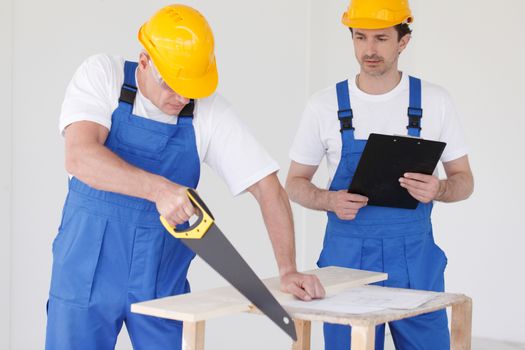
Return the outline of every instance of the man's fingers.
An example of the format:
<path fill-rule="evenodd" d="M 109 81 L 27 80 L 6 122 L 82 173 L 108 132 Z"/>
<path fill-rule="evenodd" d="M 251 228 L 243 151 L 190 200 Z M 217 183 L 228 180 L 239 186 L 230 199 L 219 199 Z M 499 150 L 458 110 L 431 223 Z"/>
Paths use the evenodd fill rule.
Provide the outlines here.
<path fill-rule="evenodd" d="M 405 179 L 407 178 L 401 178 L 400 181 L 401 186 L 407 188 L 420 189 L 424 189 L 429 187 L 428 183 L 423 182 L 415 180 Z"/>
<path fill-rule="evenodd" d="M 177 225 L 175 221 L 170 217 L 164 217 L 168 223 L 171 227 L 175 227 Z"/>
<path fill-rule="evenodd" d="M 324 298 L 325 296 L 325 292 L 324 288 L 321 283 L 317 276 L 312 276 L 312 282 L 315 288 L 315 294 L 312 296 L 315 298 Z"/>
<path fill-rule="evenodd" d="M 406 188 L 409 193 L 410 194 L 414 197 L 422 197 L 426 198 L 431 196 L 431 192 L 428 188 L 423 189 L 411 187 L 403 186 L 402 187 Z M 418 199 L 420 198 L 415 198 Z"/>
<path fill-rule="evenodd" d="M 317 285 L 316 283 L 316 298 L 322 299 L 320 298 L 325 298 L 326 294 L 326 292 L 324 288 L 321 284 L 320 281 Z"/>
<path fill-rule="evenodd" d="M 189 220 L 190 216 L 188 216 L 182 208 L 176 212 L 175 216 L 177 220 L 177 224 L 181 224 Z"/>
<path fill-rule="evenodd" d="M 428 203 L 431 199 L 428 195 L 428 193 L 419 191 L 412 191 L 410 190 L 408 191 L 411 196 L 417 200 L 424 203 Z"/>
<path fill-rule="evenodd" d="M 195 210 L 193 206 L 189 200 L 187 200 L 182 206 L 183 212 L 187 215 L 188 219 L 195 214 Z"/>
<path fill-rule="evenodd" d="M 341 213 L 342 214 L 338 214 L 338 217 L 343 220 L 352 220 L 354 219 L 356 215 L 355 214 L 351 214 Z"/>
<path fill-rule="evenodd" d="M 322 286 L 317 276 L 313 275 L 304 275 L 303 278 L 300 283 L 300 287 L 305 290 L 312 299 L 319 298 L 323 298 L 325 294 L 324 288 Z"/>
<path fill-rule="evenodd" d="M 425 197 L 429 195 L 428 191 L 421 190 L 417 189 L 412 189 L 408 192 L 420 197 Z"/>
<path fill-rule="evenodd" d="M 365 203 L 368 202 L 368 197 L 357 194 L 352 193 L 348 193 L 347 199 L 352 202 L 361 202 Z"/>
<path fill-rule="evenodd" d="M 283 291 L 287 292 L 292 294 L 298 298 L 305 301 L 309 301 L 315 298 L 323 298 L 325 294 L 324 289 L 316 275 L 312 275 L 299 273 L 295 273 L 284 277 L 281 281 L 281 287 Z"/>
<path fill-rule="evenodd" d="M 297 283 L 292 282 L 288 287 L 288 291 L 295 296 L 302 300 L 306 301 L 310 301 L 312 298 L 306 291 L 296 284 Z"/>
<path fill-rule="evenodd" d="M 357 205 L 348 203 L 346 203 L 341 209 L 342 212 L 347 213 L 354 213 L 354 214 L 358 212 L 358 211 L 361 207 Z"/>
<path fill-rule="evenodd" d="M 313 281 L 307 278 L 304 278 L 300 283 L 303 290 L 307 291 L 306 292 L 312 299 L 315 298 L 316 294 L 316 289 L 314 284 Z"/>
<path fill-rule="evenodd" d="M 405 173 L 403 176 L 406 178 L 424 182 L 428 182 L 430 180 L 428 179 L 434 177 L 431 175 L 422 174 L 418 173 Z"/>
<path fill-rule="evenodd" d="M 343 204 L 343 209 L 346 210 L 357 210 L 367 205 L 367 202 L 347 202 Z"/>

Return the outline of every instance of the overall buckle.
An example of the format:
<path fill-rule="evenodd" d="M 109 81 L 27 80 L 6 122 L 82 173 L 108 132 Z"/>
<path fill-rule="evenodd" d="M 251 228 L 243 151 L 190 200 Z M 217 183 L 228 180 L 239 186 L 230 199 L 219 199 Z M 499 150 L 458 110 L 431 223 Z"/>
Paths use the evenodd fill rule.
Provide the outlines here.
<path fill-rule="evenodd" d="M 353 117 L 353 113 L 352 109 L 345 109 L 343 110 L 339 110 L 338 113 L 338 120 L 339 118 L 341 124 L 341 128 L 340 131 L 347 130 L 354 130 L 354 128 L 352 122 Z"/>
<path fill-rule="evenodd" d="M 420 130 L 421 130 L 421 119 L 423 114 L 423 110 L 421 108 L 413 107 L 409 107 L 408 110 L 409 123 L 407 127 L 407 129 L 414 128 Z"/>

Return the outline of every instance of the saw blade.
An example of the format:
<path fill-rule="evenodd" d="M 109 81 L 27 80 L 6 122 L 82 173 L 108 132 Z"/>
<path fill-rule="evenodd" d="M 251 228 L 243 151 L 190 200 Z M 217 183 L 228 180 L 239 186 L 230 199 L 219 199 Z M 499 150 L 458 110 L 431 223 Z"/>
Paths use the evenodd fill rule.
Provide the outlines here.
<path fill-rule="evenodd" d="M 186 239 L 182 238 L 181 241 L 189 247 L 251 302 L 263 313 L 267 316 L 278 326 L 284 331 L 295 341 L 297 340 L 295 326 L 293 320 L 258 277 L 217 226 L 213 223 L 202 238 L 198 239 Z"/>

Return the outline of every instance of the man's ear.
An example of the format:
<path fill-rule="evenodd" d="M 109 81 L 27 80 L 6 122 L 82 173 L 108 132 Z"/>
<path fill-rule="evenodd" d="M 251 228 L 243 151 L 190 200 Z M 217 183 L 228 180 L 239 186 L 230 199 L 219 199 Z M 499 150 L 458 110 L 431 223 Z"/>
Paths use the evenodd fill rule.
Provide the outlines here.
<path fill-rule="evenodd" d="M 149 57 L 146 52 L 142 51 L 139 56 L 139 63 L 138 61 L 139 66 L 142 70 L 146 69 L 148 65 L 148 61 Z"/>
<path fill-rule="evenodd" d="M 399 54 L 405 50 L 408 45 L 409 42 L 411 38 L 411 34 L 405 34 L 399 41 Z"/>

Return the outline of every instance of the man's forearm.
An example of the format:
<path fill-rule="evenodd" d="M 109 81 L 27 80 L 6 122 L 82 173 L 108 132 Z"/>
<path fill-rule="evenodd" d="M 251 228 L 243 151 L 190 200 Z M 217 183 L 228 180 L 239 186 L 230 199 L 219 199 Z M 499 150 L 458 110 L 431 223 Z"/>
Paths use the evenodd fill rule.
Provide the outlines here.
<path fill-rule="evenodd" d="M 436 201 L 447 202 L 455 202 L 463 200 L 468 198 L 472 194 L 473 190 L 473 178 L 471 174 L 467 173 L 458 173 L 446 179 L 440 180 L 440 188 L 437 195 L 435 199 Z"/>
<path fill-rule="evenodd" d="M 71 174 L 96 189 L 115 192 L 137 197 L 143 198 L 154 201 L 155 195 L 158 187 L 166 180 L 160 176 L 145 171 L 129 164 L 119 157 L 105 146 L 97 143 L 90 143 L 92 144 L 79 146 L 72 145 L 66 148 L 66 170 Z"/>
<path fill-rule="evenodd" d="M 296 268 L 295 245 L 294 231 L 292 213 L 287 193 L 281 185 L 275 173 L 267 176 L 250 187 L 248 191 L 252 193 L 259 203 L 263 217 L 272 245 L 278 266 L 281 283 L 281 290 L 285 292 L 291 293 L 302 300 L 310 300 L 324 297 L 325 292 L 317 276 L 298 273 Z"/>
<path fill-rule="evenodd" d="M 295 177 L 290 179 L 289 179 L 286 185 L 286 189 L 291 200 L 307 208 L 315 210 L 328 211 L 332 210 L 330 206 L 329 197 L 329 191 L 327 190 L 321 189 L 316 186 L 308 179 L 299 177 Z"/>
<path fill-rule="evenodd" d="M 287 194 L 282 187 L 277 177 L 274 173 L 261 180 L 249 189 L 259 203 L 264 221 L 270 238 L 279 270 L 280 275 L 282 276 L 292 272 L 296 272 L 295 240 L 292 213 Z"/>

